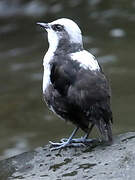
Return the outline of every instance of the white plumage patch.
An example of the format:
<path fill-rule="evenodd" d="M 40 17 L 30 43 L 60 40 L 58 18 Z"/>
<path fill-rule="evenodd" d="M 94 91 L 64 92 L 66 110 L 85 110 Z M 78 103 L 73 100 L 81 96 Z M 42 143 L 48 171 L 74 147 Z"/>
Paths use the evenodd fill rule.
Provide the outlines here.
<path fill-rule="evenodd" d="M 77 52 L 71 54 L 71 58 L 74 60 L 79 62 L 81 67 L 83 67 L 85 69 L 89 69 L 94 71 L 95 70 L 100 70 L 99 64 L 98 63 L 94 56 L 92 54 L 85 50 Z"/>
<path fill-rule="evenodd" d="M 82 43 L 82 36 L 81 31 L 78 25 L 73 21 L 69 19 L 65 18 L 61 18 L 61 19 L 56 20 L 49 24 L 51 25 L 55 24 L 59 24 L 63 25 L 65 30 L 66 30 L 69 35 L 70 41 L 72 43 Z"/>
<path fill-rule="evenodd" d="M 43 82 L 43 92 L 44 92 L 50 83 L 50 67 L 49 63 L 45 63 L 44 65 L 44 69 Z"/>
<path fill-rule="evenodd" d="M 53 58 L 54 52 L 53 53 L 52 49 L 49 48 L 44 58 L 43 63 L 44 68 L 43 83 L 43 92 L 44 92 L 50 83 L 50 64 L 49 64 L 52 58 Z"/>
<path fill-rule="evenodd" d="M 58 43 L 58 38 L 55 33 L 51 30 L 49 30 L 48 34 L 49 44 L 49 48 L 47 52 L 44 57 L 43 64 L 44 68 L 43 83 L 43 92 L 44 92 L 50 83 L 50 64 L 49 64 L 52 59 L 53 59 L 54 53 L 56 51 Z"/>

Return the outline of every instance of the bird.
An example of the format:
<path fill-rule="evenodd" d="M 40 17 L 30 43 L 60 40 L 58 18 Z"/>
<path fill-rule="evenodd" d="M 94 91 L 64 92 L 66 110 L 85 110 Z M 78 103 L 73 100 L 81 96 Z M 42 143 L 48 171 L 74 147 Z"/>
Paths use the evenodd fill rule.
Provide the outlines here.
<path fill-rule="evenodd" d="M 91 142 L 91 139 L 87 139 L 94 126 L 99 131 L 103 141 L 108 142 L 109 144 L 113 142 L 112 131 L 112 126 L 113 120 L 111 106 L 111 90 L 109 81 L 106 77 L 101 66 L 94 56 L 89 52 L 85 50 L 83 46 L 82 33 L 79 27 L 73 20 L 66 18 L 61 18 L 48 23 L 40 22 L 36 23 L 41 26 L 47 33 L 48 40 L 49 44 L 49 48 L 44 57 L 43 62 L 44 71 L 43 76 L 43 97 L 46 103 L 50 110 L 54 112 L 57 116 L 66 121 L 72 122 L 76 126 L 69 138 L 63 138 L 58 142 L 54 142 L 50 141 L 52 147 L 51 150 L 55 150 L 60 149 L 71 146 L 76 147 L 83 145 L 88 142 Z M 79 128 L 86 134 L 83 137 L 74 139 L 74 137 Z"/>

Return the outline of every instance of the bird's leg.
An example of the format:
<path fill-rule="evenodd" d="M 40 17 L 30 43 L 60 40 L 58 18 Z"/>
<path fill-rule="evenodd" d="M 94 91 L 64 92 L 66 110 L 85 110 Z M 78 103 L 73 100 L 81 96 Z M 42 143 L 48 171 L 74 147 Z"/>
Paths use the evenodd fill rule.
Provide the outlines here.
<path fill-rule="evenodd" d="M 91 132 L 94 126 L 94 124 L 91 124 L 91 125 L 88 132 L 84 137 L 84 139 L 88 139 L 89 135 Z"/>
<path fill-rule="evenodd" d="M 91 124 L 91 125 L 87 134 L 83 137 L 75 139 L 71 139 L 71 142 L 74 143 L 84 143 L 85 144 L 86 143 L 87 144 L 92 142 L 96 139 L 88 139 L 88 137 L 92 130 L 94 126 L 94 124 Z M 67 140 L 68 139 L 64 138 L 60 141 L 62 142 L 66 142 Z"/>
<path fill-rule="evenodd" d="M 72 142 L 72 139 L 75 135 L 79 128 L 78 126 L 77 128 L 75 128 L 71 135 L 68 139 L 64 139 L 66 140 L 59 142 L 61 143 L 56 143 L 49 141 L 52 146 L 53 146 L 55 147 L 51 148 L 51 150 L 55 150 L 64 148 L 65 147 L 72 147 L 70 146 L 77 147 L 83 145 L 82 143 L 76 143 Z"/>

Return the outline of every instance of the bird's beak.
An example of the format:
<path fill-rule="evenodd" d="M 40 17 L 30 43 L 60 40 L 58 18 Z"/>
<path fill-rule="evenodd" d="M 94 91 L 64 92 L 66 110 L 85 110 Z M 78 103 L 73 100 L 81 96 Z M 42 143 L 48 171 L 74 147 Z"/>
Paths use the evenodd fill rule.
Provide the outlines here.
<path fill-rule="evenodd" d="M 37 25 L 39 25 L 44 28 L 47 29 L 51 28 L 50 27 L 48 23 L 43 23 L 37 22 Z"/>

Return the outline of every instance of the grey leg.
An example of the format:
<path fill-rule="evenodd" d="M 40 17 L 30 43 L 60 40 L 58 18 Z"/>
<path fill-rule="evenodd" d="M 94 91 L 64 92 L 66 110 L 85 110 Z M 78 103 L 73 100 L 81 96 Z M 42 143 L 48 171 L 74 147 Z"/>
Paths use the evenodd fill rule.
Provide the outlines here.
<path fill-rule="evenodd" d="M 88 139 L 88 137 L 92 130 L 94 126 L 94 124 L 91 124 L 91 125 L 87 134 L 83 137 L 75 139 L 71 139 L 71 142 L 74 143 L 85 143 L 83 144 L 87 143 L 85 144 L 93 142 L 95 139 Z M 60 142 L 65 142 L 69 139 L 64 138 L 60 140 L 62 141 Z"/>
<path fill-rule="evenodd" d="M 90 134 L 94 126 L 94 124 L 91 124 L 90 128 L 88 132 L 84 137 L 84 139 L 88 139 L 89 134 Z"/>
<path fill-rule="evenodd" d="M 63 147 L 68 147 L 72 146 L 77 147 L 83 145 L 82 143 L 76 143 L 72 142 L 72 139 L 75 135 L 79 128 L 78 126 L 77 129 L 76 127 L 69 138 L 64 140 L 59 143 L 56 143 L 49 141 L 52 146 L 53 146 L 55 147 L 51 148 L 51 150 L 55 150 L 65 148 Z"/>

